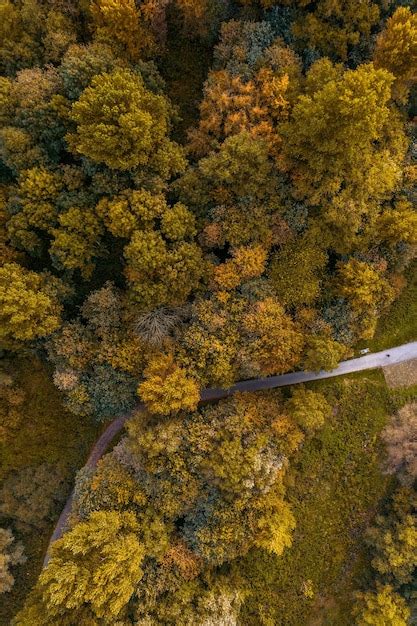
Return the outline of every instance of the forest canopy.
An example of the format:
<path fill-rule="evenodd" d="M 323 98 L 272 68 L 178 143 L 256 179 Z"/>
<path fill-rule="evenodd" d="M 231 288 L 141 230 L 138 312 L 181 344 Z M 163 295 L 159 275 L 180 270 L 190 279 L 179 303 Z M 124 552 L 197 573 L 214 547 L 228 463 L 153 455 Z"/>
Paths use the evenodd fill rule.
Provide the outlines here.
<path fill-rule="evenodd" d="M 299 454 L 339 409 L 324 392 L 302 386 L 281 392 L 239 394 L 213 405 L 200 404 L 203 389 L 300 370 L 331 370 L 374 336 L 378 322 L 405 291 L 417 250 L 417 17 L 415 1 L 375 0 L 48 0 L 0 0 L 0 356 L 7 359 L 40 358 L 46 366 L 67 410 L 85 423 L 102 424 L 127 415 L 126 432 L 109 453 L 77 475 L 70 517 L 63 536 L 53 545 L 49 562 L 12 623 L 16 626 L 66 625 L 237 624 L 252 593 L 238 565 L 254 552 L 279 559 L 298 538 L 289 490 Z M 358 624 L 406 625 L 410 610 L 407 604 L 416 570 L 415 447 L 409 451 L 415 420 L 415 403 L 398 410 L 381 435 L 387 446 L 387 471 L 398 475 L 399 487 L 369 532 L 376 581 L 358 594 L 352 619 Z M 3 486 L 5 528 L 0 528 L 0 592 L 12 589 L 14 569 L 26 559 L 20 538 L 31 527 L 41 528 L 53 510 L 26 490 L 32 476 L 38 498 L 64 486 L 60 470 L 44 464 L 35 470 L 7 476 Z M 0 383 L 6 440 L 22 401 L 12 382 Z M 270 626 L 275 621 L 260 603 L 252 623 Z M 304 598 L 313 593 L 306 582 Z M 281 624 L 294 624 L 285 614 Z M 25 527 L 25 511 L 33 512 Z"/>

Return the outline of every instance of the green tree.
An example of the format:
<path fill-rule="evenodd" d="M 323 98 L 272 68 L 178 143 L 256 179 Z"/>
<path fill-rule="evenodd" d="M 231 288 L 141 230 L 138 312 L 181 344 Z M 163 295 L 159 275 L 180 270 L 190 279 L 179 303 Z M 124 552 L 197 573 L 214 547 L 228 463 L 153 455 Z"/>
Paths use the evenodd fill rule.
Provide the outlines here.
<path fill-rule="evenodd" d="M 327 258 L 325 253 L 316 246 L 312 246 L 308 241 L 297 238 L 284 245 L 278 253 L 273 257 L 269 271 L 272 284 L 280 301 L 287 306 L 298 306 L 304 304 L 312 304 L 320 294 L 320 281 Z"/>
<path fill-rule="evenodd" d="M 323 336 L 311 336 L 306 341 L 306 346 L 304 362 L 304 368 L 317 372 L 321 370 L 329 371 L 335 369 L 338 365 L 340 361 L 347 352 L 346 347 L 329 337 L 321 335 Z"/>
<path fill-rule="evenodd" d="M 206 268 L 201 249 L 192 239 L 195 233 L 194 218 L 184 205 L 177 204 L 170 208 L 161 196 L 153 198 L 149 192 L 133 192 L 129 209 L 124 211 L 126 204 L 123 200 L 110 204 L 110 210 L 107 218 L 110 222 L 110 228 L 119 235 L 126 236 L 131 233 L 130 239 L 124 249 L 124 255 L 127 263 L 125 273 L 129 283 L 131 297 L 144 309 L 150 309 L 165 305 L 178 306 L 184 304 L 189 295 L 198 287 Z M 162 218 L 158 229 L 157 217 Z"/>
<path fill-rule="evenodd" d="M 4 372 L 0 372 L 0 413 L 1 417 L 0 436 L 0 444 L 7 444 L 12 442 L 24 419 L 22 405 L 25 399 L 25 392 Z"/>
<path fill-rule="evenodd" d="M 389 208 L 381 213 L 375 225 L 375 231 L 374 236 L 392 247 L 396 246 L 400 242 L 414 245 L 417 241 L 417 214 L 412 205 L 412 203 L 405 199 L 400 199 L 395 203 L 394 208 Z"/>
<path fill-rule="evenodd" d="M 76 485 L 74 493 L 72 512 L 76 517 L 78 521 L 86 521 L 94 511 L 112 510 L 122 511 L 128 509 L 135 509 L 136 513 L 147 503 L 147 498 L 135 479 L 132 469 L 120 463 L 114 455 L 108 454 L 98 461 L 97 468 L 83 468 L 77 475 Z"/>
<path fill-rule="evenodd" d="M 294 34 L 311 47 L 320 51 L 323 56 L 335 56 L 346 62 L 348 56 L 348 52 L 363 39 L 369 39 L 372 27 L 377 23 L 379 16 L 379 8 L 377 3 L 367 0 L 359 4 L 353 0 L 320 0 L 314 4 L 314 9 L 305 14 L 297 20 L 293 28 Z M 311 0 L 297 0 L 296 4 L 309 7 Z"/>
<path fill-rule="evenodd" d="M 312 432 L 322 426 L 331 412 L 331 407 L 328 403 L 323 394 L 311 391 L 301 387 L 296 387 L 293 391 L 290 399 L 287 404 L 287 409 L 294 420 L 301 428 L 307 432 Z"/>
<path fill-rule="evenodd" d="M 267 299 L 255 302 L 243 316 L 242 320 L 243 342 L 241 358 L 253 372 L 263 375 L 280 374 L 292 369 L 300 360 L 304 342 L 304 338 L 302 332 L 284 310 L 280 303 L 273 298 Z"/>
<path fill-rule="evenodd" d="M 342 296 L 348 299 L 354 309 L 358 310 L 362 310 L 367 307 L 372 308 L 392 299 L 392 292 L 390 287 L 386 280 L 371 266 L 364 262 L 351 258 L 348 262 L 339 266 L 338 273 L 339 286 L 338 291 Z"/>
<path fill-rule="evenodd" d="M 301 96 L 294 107 L 290 121 L 285 127 L 286 142 L 283 147 L 291 164 L 295 198 L 306 199 L 309 204 L 322 206 L 324 219 L 331 229 L 333 246 L 339 251 L 349 250 L 355 237 L 362 227 L 366 227 L 366 216 L 372 215 L 378 203 L 393 191 L 400 178 L 402 162 L 406 147 L 405 137 L 396 113 L 390 106 L 391 89 L 393 75 L 383 69 L 377 69 L 371 64 L 360 65 L 357 69 L 341 72 L 340 68 L 334 68 L 327 59 L 322 59 L 312 66 L 307 77 L 307 93 Z"/>
<path fill-rule="evenodd" d="M 138 60 L 139 52 L 145 47 L 151 43 L 150 38 L 143 28 L 140 22 L 140 14 L 137 9 L 134 0 L 95 0 L 91 3 L 90 10 L 95 30 L 95 36 L 98 41 L 107 43 L 114 47 L 116 51 L 125 56 L 132 61 Z"/>
<path fill-rule="evenodd" d="M 153 93 L 146 88 L 141 76 L 128 69 L 116 69 L 109 73 L 105 73 L 94 77 L 90 87 L 85 88 L 78 101 L 72 105 L 71 120 L 77 125 L 76 132 L 66 134 L 68 143 L 73 153 L 84 155 L 99 163 L 104 163 L 112 169 L 127 170 L 144 167 L 160 175 L 165 179 L 182 170 L 184 166 L 184 159 L 180 147 L 166 138 L 170 128 L 170 105 L 165 97 Z"/>
<path fill-rule="evenodd" d="M 403 598 L 398 594 L 394 592 L 393 588 L 389 585 L 378 585 L 376 592 L 371 591 L 357 594 L 357 603 L 354 608 L 355 623 L 359 626 L 407 626 L 410 612 Z"/>
<path fill-rule="evenodd" d="M 138 524 L 133 512 L 98 511 L 92 513 L 87 521 L 78 524 L 55 543 L 52 549 L 52 557 L 47 567 L 42 573 L 39 579 L 46 614 L 58 620 L 70 610 L 74 618 L 79 610 L 86 604 L 97 619 L 109 615 L 116 619 L 129 600 L 143 574 L 141 567 L 145 551 L 137 538 Z"/>
<path fill-rule="evenodd" d="M 58 70 L 59 76 L 62 81 L 65 95 L 71 101 L 77 100 L 85 88 L 89 86 L 94 76 L 104 73 L 109 73 L 116 67 L 123 67 L 123 61 L 116 56 L 109 45 L 103 43 L 93 42 L 85 45 L 74 44 L 70 46 L 62 58 Z"/>
<path fill-rule="evenodd" d="M 39 40 L 39 36 L 41 29 L 42 11 L 37 2 L 30 1 L 25 0 L 20 7 L 8 0 L 6 0 L 0 4 L 0 36 L 1 46 L 0 50 L 1 66 L 2 73 L 12 74 L 17 70 L 31 65 L 40 59 Z"/>
<path fill-rule="evenodd" d="M 0 340 L 7 345 L 12 345 L 17 342 L 28 341 L 49 335 L 59 327 L 61 320 L 61 313 L 62 307 L 58 298 L 59 288 L 59 283 L 51 277 L 27 270 L 15 263 L 9 263 L 0 268 Z"/>
<path fill-rule="evenodd" d="M 159 598 L 157 603 L 151 606 L 144 603 L 137 606 L 137 616 L 139 625 L 151 623 L 159 626 L 165 624 L 175 624 L 179 626 L 190 626 L 194 624 L 204 624 L 208 626 L 216 624 L 233 624 L 237 623 L 240 608 L 245 597 L 245 592 L 237 587 L 233 587 L 230 577 L 216 577 L 208 576 L 204 578 L 183 582 L 176 590 Z M 180 556 L 173 548 L 172 553 L 173 558 Z"/>
<path fill-rule="evenodd" d="M 409 6 L 398 7 L 394 13 L 387 21 L 384 29 L 380 34 L 377 39 L 374 55 L 374 60 L 375 66 L 385 68 L 395 76 L 396 80 L 394 87 L 397 96 L 403 101 L 407 99 L 408 91 L 409 87 L 417 81 L 417 78 L 415 69 L 417 61 L 417 14 L 412 12 Z"/>
<path fill-rule="evenodd" d="M 392 504 L 392 510 L 385 515 L 377 516 L 376 525 L 368 531 L 369 540 L 373 547 L 375 556 L 371 564 L 386 582 L 393 583 L 396 587 L 414 581 L 417 565 L 417 495 L 413 489 L 402 488 L 395 494 Z"/>
<path fill-rule="evenodd" d="M 55 365 L 54 380 L 57 387 L 65 393 L 66 403 L 69 409 L 79 415 L 93 416 L 100 421 L 131 410 L 137 401 L 136 389 L 138 380 L 148 359 L 146 347 L 133 328 L 133 319 L 134 310 L 122 292 L 118 290 L 110 283 L 106 283 L 101 289 L 91 292 L 81 307 L 82 317 L 63 324 L 61 328 L 48 339 L 46 346 L 50 361 Z"/>
<path fill-rule="evenodd" d="M 284 497 L 283 476 L 286 465 L 286 455 L 294 452 L 302 438 L 300 431 L 281 411 L 283 407 L 274 397 L 243 394 L 212 407 L 207 407 L 187 416 L 155 422 L 150 416 L 136 415 L 128 423 L 129 438 L 123 451 L 118 451 L 120 461 L 129 464 L 146 477 L 142 484 L 158 513 L 173 520 L 181 518 L 181 538 L 194 555 L 208 564 L 218 564 L 245 553 L 252 544 L 279 555 L 290 543 L 295 521 Z"/>
<path fill-rule="evenodd" d="M 99 240 L 104 230 L 102 224 L 93 210 L 83 209 L 72 207 L 58 216 L 58 227 L 50 229 L 53 239 L 49 248 L 49 252 L 56 266 L 60 269 L 74 270 L 78 269 L 84 278 L 90 278 L 95 266 L 94 262 L 100 254 Z"/>

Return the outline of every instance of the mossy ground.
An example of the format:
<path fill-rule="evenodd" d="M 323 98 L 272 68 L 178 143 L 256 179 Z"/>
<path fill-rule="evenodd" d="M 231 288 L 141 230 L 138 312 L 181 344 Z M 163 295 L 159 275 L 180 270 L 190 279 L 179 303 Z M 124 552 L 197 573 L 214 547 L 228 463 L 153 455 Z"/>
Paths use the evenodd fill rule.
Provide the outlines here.
<path fill-rule="evenodd" d="M 25 400 L 22 406 L 22 422 L 12 441 L 5 445 L 0 443 L 0 482 L 11 472 L 22 467 L 35 466 L 45 462 L 53 464 L 62 463 L 68 475 L 68 483 L 72 484 L 76 472 L 83 464 L 93 443 L 98 436 L 100 428 L 87 419 L 74 416 L 67 412 L 62 405 L 60 394 L 53 384 L 49 370 L 36 357 L 12 359 L 2 365 L 12 376 L 14 380 L 25 392 Z M 2 595 L 0 605 L 0 625 L 8 626 L 12 617 L 20 608 L 26 595 L 35 582 L 40 570 L 49 538 L 56 520 L 53 520 L 44 533 L 35 532 L 21 536 L 16 532 L 16 537 L 23 540 L 27 562 L 12 571 L 16 580 L 12 592 Z M 56 518 L 61 512 L 57 510 Z"/>
<path fill-rule="evenodd" d="M 252 551 L 238 566 L 252 593 L 244 607 L 242 618 L 245 625 L 259 625 L 261 614 L 268 626 L 299 626 L 303 624 L 314 626 L 347 626 L 352 623 L 351 610 L 354 600 L 354 592 L 372 582 L 370 559 L 363 533 L 394 486 L 392 479 L 381 473 L 382 448 L 379 435 L 389 416 L 394 410 L 416 395 L 417 389 L 390 392 L 386 386 L 381 371 L 357 374 L 330 381 L 322 381 L 310 386 L 323 392 L 334 408 L 333 414 L 324 427 L 313 439 L 307 441 L 293 462 L 289 476 L 287 493 L 297 521 L 292 547 L 280 557 L 273 557 L 262 551 Z"/>

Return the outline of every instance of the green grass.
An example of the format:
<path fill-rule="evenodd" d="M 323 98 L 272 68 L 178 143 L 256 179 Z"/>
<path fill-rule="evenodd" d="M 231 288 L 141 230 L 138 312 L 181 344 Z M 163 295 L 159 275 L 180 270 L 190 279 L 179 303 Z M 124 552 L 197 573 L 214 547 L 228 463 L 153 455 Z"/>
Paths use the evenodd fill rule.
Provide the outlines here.
<path fill-rule="evenodd" d="M 389 310 L 388 313 L 380 318 L 375 335 L 373 339 L 365 342 L 361 342 L 360 347 L 368 347 L 373 351 L 377 351 L 403 344 L 412 341 L 417 340 L 417 263 L 415 260 L 406 272 L 407 285 Z"/>
<path fill-rule="evenodd" d="M 313 386 L 324 392 L 334 408 L 334 414 L 317 436 L 307 442 L 293 461 L 288 480 L 287 496 L 291 503 L 297 522 L 292 547 L 280 557 L 273 557 L 260 550 L 253 551 L 240 562 L 239 569 L 252 592 L 243 609 L 242 620 L 244 625 L 293 626 L 307 625 L 346 626 L 351 624 L 351 610 L 354 592 L 369 583 L 372 577 L 363 534 L 391 487 L 392 481 L 380 472 L 381 445 L 379 441 L 379 434 L 392 410 L 393 401 L 380 372 L 372 372 L 343 378 L 336 381 L 323 381 Z M 311 585 L 315 595 L 307 599 L 303 592 L 306 584 Z"/>
<path fill-rule="evenodd" d="M 52 383 L 50 373 L 40 361 L 33 357 L 29 359 L 16 359 L 6 362 L 3 367 L 25 391 L 25 400 L 22 406 L 23 419 L 21 425 L 12 440 L 6 445 L 0 445 L 0 482 L 10 473 L 21 467 L 34 466 L 46 462 L 54 464 L 60 462 L 65 466 L 69 484 L 72 484 L 75 473 L 83 464 L 93 443 L 98 436 L 99 428 L 87 420 L 73 416 L 63 408 L 59 393 Z M 22 605 L 25 597 L 37 578 L 55 521 L 54 519 L 43 534 L 36 532 L 22 536 L 16 535 L 24 543 L 27 562 L 13 570 L 16 582 L 11 592 L 1 596 L 0 607 L 0 624 L 6 626 Z M 56 517 L 61 513 L 56 510 Z"/>

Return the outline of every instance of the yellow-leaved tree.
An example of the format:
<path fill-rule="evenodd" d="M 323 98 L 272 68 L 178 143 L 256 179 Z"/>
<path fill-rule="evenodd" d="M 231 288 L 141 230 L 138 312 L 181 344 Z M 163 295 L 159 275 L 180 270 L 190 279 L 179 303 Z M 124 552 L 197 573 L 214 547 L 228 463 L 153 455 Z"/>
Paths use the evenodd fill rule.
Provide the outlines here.
<path fill-rule="evenodd" d="M 0 270 L 0 342 L 6 347 L 18 346 L 22 342 L 32 340 L 49 335 L 58 328 L 61 322 L 61 315 L 62 307 L 58 297 L 60 283 L 57 279 L 28 270 L 15 263 L 6 263 Z"/>
<path fill-rule="evenodd" d="M 411 12 L 410 7 L 398 7 L 394 14 L 387 21 L 385 29 L 379 34 L 376 44 L 374 55 L 374 60 L 375 66 L 385 68 L 395 76 L 394 93 L 403 103 L 407 99 L 409 87 L 417 81 L 417 14 Z"/>
<path fill-rule="evenodd" d="M 143 401 L 152 413 L 168 415 L 183 410 L 191 411 L 196 409 L 200 396 L 199 388 L 197 382 L 191 378 L 187 376 L 186 371 L 175 363 L 172 355 L 165 355 L 161 354 L 153 358 L 145 369 L 144 374 L 145 380 L 139 385 L 138 392 Z"/>
<path fill-rule="evenodd" d="M 76 125 L 76 131 L 68 133 L 66 137 L 71 150 L 76 154 L 83 155 L 99 163 L 104 163 L 110 168 L 120 170 L 130 170 L 140 167 L 152 168 L 154 172 L 166 178 L 172 173 L 181 171 L 185 165 L 181 148 L 167 138 L 170 127 L 170 105 L 164 96 L 155 94 L 146 88 L 140 75 L 129 69 L 116 69 L 110 73 L 105 73 L 95 76 L 90 86 L 85 89 L 78 100 L 72 107 L 71 118 Z"/>
<path fill-rule="evenodd" d="M 293 192 L 295 197 L 321 209 L 322 214 L 332 233 L 332 246 L 339 252 L 345 253 L 349 251 L 357 233 L 366 226 L 367 222 L 375 213 L 379 203 L 393 192 L 401 177 L 401 167 L 407 144 L 401 122 L 390 103 L 393 75 L 384 69 L 376 69 L 372 63 L 359 66 L 356 70 L 343 71 L 342 67 L 332 65 L 328 59 L 321 59 L 312 66 L 306 78 L 306 93 L 300 97 L 293 110 L 291 119 L 284 129 L 286 141 L 284 146 L 293 183 Z"/>

